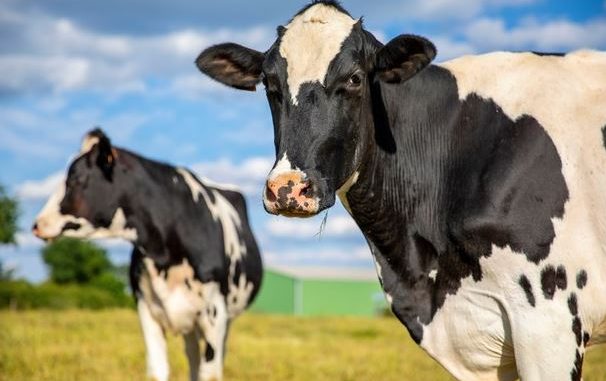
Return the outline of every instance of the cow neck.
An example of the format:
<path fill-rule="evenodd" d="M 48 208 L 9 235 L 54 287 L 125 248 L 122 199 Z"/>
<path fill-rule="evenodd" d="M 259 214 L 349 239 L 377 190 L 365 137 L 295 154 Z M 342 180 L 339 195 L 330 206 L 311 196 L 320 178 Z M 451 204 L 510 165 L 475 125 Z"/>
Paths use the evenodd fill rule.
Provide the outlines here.
<path fill-rule="evenodd" d="M 128 224 L 133 226 L 137 231 L 137 240 L 135 244 L 144 256 L 153 260 L 158 268 L 163 268 L 176 264 L 181 263 L 184 257 L 183 253 L 172 249 L 171 241 L 178 241 L 177 237 L 173 237 L 178 230 L 179 218 L 173 218 L 180 215 L 179 211 L 189 207 L 184 203 L 190 201 L 190 190 L 181 185 L 184 189 L 175 189 L 180 182 L 179 175 L 172 166 L 145 159 L 129 152 L 123 164 L 130 168 L 132 185 L 127 189 L 132 190 L 126 197 L 125 201 Z"/>
<path fill-rule="evenodd" d="M 429 274 L 438 268 L 437 257 L 444 250 L 448 240 L 445 214 L 447 210 L 445 194 L 448 175 L 445 163 L 448 135 L 441 130 L 447 127 L 434 122 L 438 113 L 443 113 L 447 108 L 448 99 L 442 98 L 439 91 L 431 91 L 441 73 L 430 67 L 406 83 L 398 85 L 376 85 L 373 92 L 374 136 L 366 148 L 358 181 L 350 190 L 347 195 L 352 215 L 370 244 L 384 290 L 393 301 L 394 312 L 407 327 L 415 340 L 420 341 L 423 332 L 419 322 L 429 321 L 435 310 L 432 280 Z"/>

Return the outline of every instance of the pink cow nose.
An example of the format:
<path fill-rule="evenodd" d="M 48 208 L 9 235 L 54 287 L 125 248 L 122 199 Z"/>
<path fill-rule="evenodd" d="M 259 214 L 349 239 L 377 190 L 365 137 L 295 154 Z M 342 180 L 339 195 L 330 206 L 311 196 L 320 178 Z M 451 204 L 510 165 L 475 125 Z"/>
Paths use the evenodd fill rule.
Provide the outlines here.
<path fill-rule="evenodd" d="M 293 171 L 281 174 L 273 177 L 268 180 L 266 185 L 264 201 L 265 207 L 268 212 L 274 214 L 279 214 L 287 216 L 310 216 L 316 214 L 318 210 L 318 203 L 314 195 L 312 184 L 309 180 L 304 180 L 301 173 Z"/>

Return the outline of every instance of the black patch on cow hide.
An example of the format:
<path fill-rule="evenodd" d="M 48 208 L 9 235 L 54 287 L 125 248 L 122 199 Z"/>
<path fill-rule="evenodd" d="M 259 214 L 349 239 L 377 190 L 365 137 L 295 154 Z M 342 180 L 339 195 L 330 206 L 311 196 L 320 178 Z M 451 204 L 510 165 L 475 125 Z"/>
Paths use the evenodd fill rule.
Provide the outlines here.
<path fill-rule="evenodd" d="M 578 312 L 578 308 L 577 299 L 576 295 L 573 293 L 569 296 L 568 301 L 568 305 L 570 312 L 573 316 L 577 316 Z"/>
<path fill-rule="evenodd" d="M 582 342 L 582 325 L 579 317 L 575 316 L 572 323 L 572 330 L 575 335 L 576 341 L 578 346 L 580 346 Z"/>
<path fill-rule="evenodd" d="M 207 342 L 206 345 L 205 356 L 205 360 L 206 362 L 210 362 L 214 359 L 215 355 L 215 351 L 211 344 Z"/>
<path fill-rule="evenodd" d="M 575 361 L 573 365 L 573 368 L 571 372 L 571 381 L 581 381 L 582 377 L 583 357 L 580 353 L 578 349 L 576 352 Z"/>
<path fill-rule="evenodd" d="M 81 226 L 81 224 L 80 223 L 68 222 L 63 225 L 61 232 L 62 233 L 68 230 L 79 230 Z"/>
<path fill-rule="evenodd" d="M 590 335 L 589 333 L 585 331 L 583 334 L 583 345 L 586 347 L 590 339 Z"/>
<path fill-rule="evenodd" d="M 583 289 L 587 283 L 588 279 L 587 273 L 586 270 L 583 269 L 579 271 L 576 278 L 576 282 L 577 286 L 579 289 Z"/>
<path fill-rule="evenodd" d="M 531 53 L 538 56 L 550 56 L 563 57 L 567 54 L 560 52 L 544 52 L 532 51 Z"/>
<path fill-rule="evenodd" d="M 533 308 L 535 305 L 535 298 L 533 293 L 531 284 L 529 280 L 525 275 L 521 275 L 518 283 L 521 286 L 525 293 L 528 302 Z"/>
<path fill-rule="evenodd" d="M 543 293 L 546 299 L 552 300 L 555 293 L 556 287 L 556 271 L 554 267 L 548 264 L 541 272 L 541 284 Z"/>
<path fill-rule="evenodd" d="M 565 290 L 567 287 L 567 276 L 566 271 L 564 266 L 561 265 L 557 267 L 555 281 L 557 289 L 558 288 L 561 290 Z"/>
<path fill-rule="evenodd" d="M 602 133 L 603 143 L 604 148 L 606 149 L 606 127 L 605 125 L 602 129 Z"/>

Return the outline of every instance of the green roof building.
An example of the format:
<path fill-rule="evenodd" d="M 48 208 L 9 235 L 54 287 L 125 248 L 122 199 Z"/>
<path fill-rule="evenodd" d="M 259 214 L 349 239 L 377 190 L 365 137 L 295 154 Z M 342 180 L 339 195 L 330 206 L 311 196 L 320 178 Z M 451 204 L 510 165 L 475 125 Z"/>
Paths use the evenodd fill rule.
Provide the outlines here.
<path fill-rule="evenodd" d="M 371 270 L 348 269 L 304 268 L 274 268 L 265 269 L 263 282 L 260 292 L 251 309 L 256 312 L 310 316 L 317 315 L 346 315 L 373 316 L 383 313 L 387 307 L 386 302 L 375 272 Z"/>

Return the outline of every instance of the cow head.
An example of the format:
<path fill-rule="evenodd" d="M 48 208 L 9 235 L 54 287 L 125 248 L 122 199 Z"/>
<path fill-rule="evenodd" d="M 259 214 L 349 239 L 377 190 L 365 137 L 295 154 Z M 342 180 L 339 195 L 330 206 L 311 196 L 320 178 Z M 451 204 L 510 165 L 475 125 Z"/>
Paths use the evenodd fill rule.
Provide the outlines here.
<path fill-rule="evenodd" d="M 407 80 L 428 65 L 435 56 L 436 51 L 432 43 L 420 36 L 402 35 L 383 45 L 363 28 L 361 20 L 355 20 L 334 1 L 317 1 L 303 9 L 284 27 L 278 27 L 278 38 L 268 51 L 263 53 L 232 43 L 220 44 L 204 50 L 195 61 L 199 69 L 212 78 L 234 88 L 254 91 L 259 81 L 264 83 L 273 118 L 276 162 L 268 177 L 264 194 L 264 206 L 269 213 L 291 216 L 312 216 L 334 204 L 336 191 L 352 182 L 374 133 L 372 95 L 379 82 L 400 83 Z"/>
<path fill-rule="evenodd" d="M 119 175 L 115 169 L 118 156 L 118 151 L 112 147 L 109 138 L 98 128 L 85 135 L 80 153 L 71 163 L 68 170 L 66 179 L 51 196 L 42 210 L 37 217 L 32 229 L 34 234 L 41 239 L 49 240 L 62 236 L 66 236 L 82 238 L 97 238 L 120 237 L 132 240 L 136 240 L 136 235 L 133 229 L 128 229 L 124 212 L 119 203 L 123 195 L 121 189 L 117 184 Z"/>

